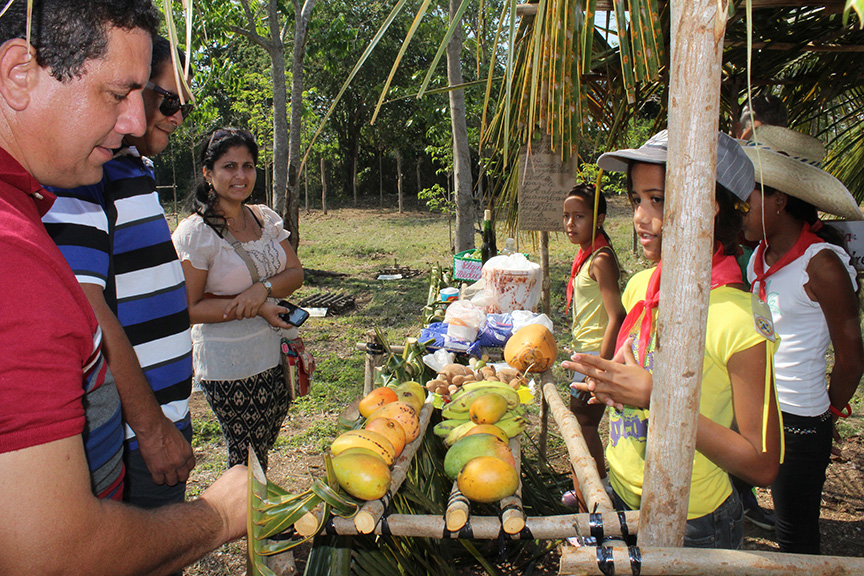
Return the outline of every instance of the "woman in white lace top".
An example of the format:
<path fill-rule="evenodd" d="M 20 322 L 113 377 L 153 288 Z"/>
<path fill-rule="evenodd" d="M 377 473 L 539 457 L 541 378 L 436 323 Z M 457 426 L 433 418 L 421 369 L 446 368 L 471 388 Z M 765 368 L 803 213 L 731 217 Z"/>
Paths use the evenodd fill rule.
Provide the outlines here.
<path fill-rule="evenodd" d="M 278 316 L 288 310 L 276 304 L 279 299 L 286 298 L 303 284 L 302 264 L 290 245 L 280 217 L 266 206 L 246 204 L 255 186 L 258 148 L 253 136 L 247 131 L 233 128 L 215 130 L 202 152 L 203 180 L 193 192 L 194 213 L 180 223 L 172 236 L 185 276 L 192 332 L 195 376 L 219 420 L 229 448 L 229 467 L 246 461 L 248 445 L 252 445 L 262 466 L 266 469 L 268 452 L 275 441 L 288 408 L 288 391 L 282 375 L 280 345 L 282 336 L 295 339 L 297 330 Z"/>

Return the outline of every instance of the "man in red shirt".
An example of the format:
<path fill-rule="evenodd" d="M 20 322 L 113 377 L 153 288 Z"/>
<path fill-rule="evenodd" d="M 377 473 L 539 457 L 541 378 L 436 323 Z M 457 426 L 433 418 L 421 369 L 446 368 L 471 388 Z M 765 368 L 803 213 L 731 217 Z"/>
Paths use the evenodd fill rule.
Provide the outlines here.
<path fill-rule="evenodd" d="M 16 0 L 0 18 L 0 298 L 0 519 L 0 574 L 164 574 L 175 571 L 245 531 L 246 470 L 242 465 L 231 469 L 196 500 L 148 512 L 94 496 L 89 469 L 107 464 L 97 460 L 112 453 L 104 447 L 115 441 L 113 428 L 85 429 L 84 403 L 103 402 L 110 412 L 116 389 L 103 385 L 105 366 L 101 353 L 101 332 L 82 290 L 39 220 L 54 198 L 36 182 L 67 188 L 96 183 L 125 135 L 142 135 L 146 126 L 141 92 L 148 79 L 152 39 L 159 17 L 149 0 L 34 0 L 30 34 L 25 27 L 27 2 Z"/>

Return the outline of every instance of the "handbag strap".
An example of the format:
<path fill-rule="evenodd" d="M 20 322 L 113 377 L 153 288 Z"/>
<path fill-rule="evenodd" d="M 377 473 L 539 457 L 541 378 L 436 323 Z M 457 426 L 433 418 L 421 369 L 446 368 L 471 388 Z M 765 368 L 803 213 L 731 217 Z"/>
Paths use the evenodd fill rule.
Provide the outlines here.
<path fill-rule="evenodd" d="M 261 280 L 254 262 L 251 257 L 238 240 L 233 235 L 227 227 L 223 230 L 223 238 L 230 244 L 247 267 L 252 278 L 253 285 Z M 249 207 L 250 212 L 258 225 L 262 227 L 261 223 L 257 217 L 251 207 Z"/>

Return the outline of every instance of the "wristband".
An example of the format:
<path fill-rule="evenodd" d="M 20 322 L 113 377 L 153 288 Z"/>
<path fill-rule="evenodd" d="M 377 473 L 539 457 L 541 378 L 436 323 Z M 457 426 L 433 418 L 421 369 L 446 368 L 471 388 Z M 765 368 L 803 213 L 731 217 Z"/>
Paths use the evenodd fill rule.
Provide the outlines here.
<path fill-rule="evenodd" d="M 848 402 L 845 407 L 841 410 L 842 409 L 838 409 L 833 405 L 829 406 L 831 413 L 839 418 L 847 418 L 852 415 L 851 405 Z"/>

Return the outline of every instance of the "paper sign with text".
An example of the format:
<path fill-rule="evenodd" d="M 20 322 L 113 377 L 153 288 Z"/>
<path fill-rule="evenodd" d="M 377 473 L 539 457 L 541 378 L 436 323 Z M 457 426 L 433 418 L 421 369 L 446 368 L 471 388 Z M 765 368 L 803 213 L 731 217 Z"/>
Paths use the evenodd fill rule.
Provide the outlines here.
<path fill-rule="evenodd" d="M 552 151 L 549 138 L 545 136 L 541 141 L 532 144 L 529 155 L 526 146 L 522 149 L 519 160 L 518 229 L 528 231 L 563 231 L 562 219 L 563 201 L 575 183 L 575 169 L 570 162 L 562 162 L 560 146 Z"/>
<path fill-rule="evenodd" d="M 858 272 L 864 272 L 864 221 L 840 221 L 836 222 L 825 222 L 825 225 L 834 227 L 842 232 L 846 245 L 846 250 L 850 255 L 852 264 Z"/>

